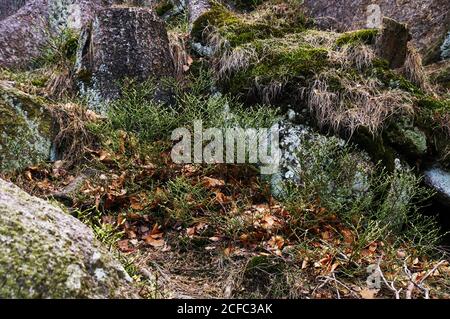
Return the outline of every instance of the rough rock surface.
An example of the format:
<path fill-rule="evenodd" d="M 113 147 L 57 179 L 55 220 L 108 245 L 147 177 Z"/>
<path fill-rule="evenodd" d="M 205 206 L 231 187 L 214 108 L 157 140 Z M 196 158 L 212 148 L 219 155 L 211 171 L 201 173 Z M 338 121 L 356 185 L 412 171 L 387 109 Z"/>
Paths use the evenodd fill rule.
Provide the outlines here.
<path fill-rule="evenodd" d="M 304 4 L 307 10 L 312 16 L 321 20 L 326 20 L 331 21 L 333 27 L 340 29 L 358 29 L 368 27 L 379 27 L 381 22 L 379 15 L 389 17 L 403 23 L 407 23 L 411 31 L 414 44 L 421 49 L 422 53 L 433 47 L 439 48 L 449 28 L 450 22 L 450 1 L 446 0 L 330 0 L 305 0 Z"/>
<path fill-rule="evenodd" d="M 99 11 L 90 29 L 86 29 L 81 36 L 79 48 L 77 55 L 76 72 L 83 84 L 85 93 L 91 98 L 91 105 L 98 105 L 105 101 L 111 100 L 117 97 L 119 93 L 119 82 L 127 77 L 142 82 L 150 77 L 157 78 L 174 76 L 174 67 L 170 52 L 168 38 L 164 23 L 150 9 L 133 7 L 127 8 L 106 8 Z"/>
<path fill-rule="evenodd" d="M 207 0 L 188 0 L 189 21 L 190 25 L 192 25 L 200 16 L 211 8 L 211 1 Z"/>
<path fill-rule="evenodd" d="M 22 168 L 40 161 L 44 161 L 49 159 L 51 154 L 52 128 L 52 119 L 48 109 L 37 99 L 14 88 L 11 83 L 0 80 L 0 171 L 5 171 Z"/>
<path fill-rule="evenodd" d="M 450 172 L 447 171 L 437 166 L 436 166 L 429 169 L 424 172 L 425 182 L 437 192 L 439 198 L 443 204 L 450 206 Z"/>
<path fill-rule="evenodd" d="M 382 30 L 380 35 L 377 39 L 376 44 L 378 57 L 379 56 L 387 61 L 388 61 L 390 68 L 395 69 L 403 66 L 406 59 L 407 53 L 407 43 L 411 40 L 411 36 L 407 27 L 405 24 L 399 23 L 387 17 L 383 18 Z"/>
<path fill-rule="evenodd" d="M 89 21 L 91 20 L 94 13 L 101 5 L 102 0 L 34 0 L 27 3 L 14 14 L 1 21 L 0 22 L 0 67 L 5 67 L 9 68 L 18 67 L 26 67 L 34 58 L 38 57 L 42 48 L 47 44 L 50 37 L 59 32 L 65 28 L 70 28 L 78 30 Z"/>
<path fill-rule="evenodd" d="M 17 11 L 23 6 L 24 6 L 27 0 L 3 0 L 1 1 L 0 2 L 0 20 L 1 20 L 13 14 Z"/>
<path fill-rule="evenodd" d="M 75 218 L 65 213 L 60 209 L 45 201 L 29 195 L 14 185 L 0 179 L 0 283 L 0 298 L 118 298 L 137 297 L 132 286 L 131 279 L 122 266 L 94 237 L 92 230 Z"/>

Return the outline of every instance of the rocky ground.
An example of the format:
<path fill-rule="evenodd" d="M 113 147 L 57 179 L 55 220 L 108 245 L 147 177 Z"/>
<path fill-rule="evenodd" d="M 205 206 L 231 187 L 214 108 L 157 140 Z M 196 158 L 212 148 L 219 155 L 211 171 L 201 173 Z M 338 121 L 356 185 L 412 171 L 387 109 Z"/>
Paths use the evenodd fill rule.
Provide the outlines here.
<path fill-rule="evenodd" d="M 0 297 L 13 298 L 363 298 L 450 298 L 450 262 L 447 251 L 448 209 L 450 205 L 450 111 L 448 43 L 448 4 L 444 1 L 393 2 L 346 1 L 339 11 L 321 1 L 272 0 L 262 1 L 127 1 L 35 0 L 18 7 L 5 4 L 0 13 L 0 134 L 0 256 Z M 268 128 L 277 123 L 282 153 L 280 171 L 262 176 L 262 164 L 176 164 L 170 155 L 176 141 L 171 140 L 172 131 L 182 126 L 192 132 L 194 120 L 202 120 L 204 127 Z"/>

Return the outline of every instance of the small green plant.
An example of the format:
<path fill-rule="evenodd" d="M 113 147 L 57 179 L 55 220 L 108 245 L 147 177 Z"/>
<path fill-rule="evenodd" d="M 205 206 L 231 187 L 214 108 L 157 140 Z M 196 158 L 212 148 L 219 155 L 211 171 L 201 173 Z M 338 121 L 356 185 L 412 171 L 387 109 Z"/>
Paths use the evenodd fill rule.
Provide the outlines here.
<path fill-rule="evenodd" d="M 95 208 L 91 208 L 83 211 L 76 211 L 76 217 L 89 226 L 93 229 L 94 233 L 99 240 L 107 245 L 110 249 L 114 247 L 118 241 L 122 238 L 124 233 L 121 229 L 120 225 L 105 223 L 102 220 L 102 213 Z"/>

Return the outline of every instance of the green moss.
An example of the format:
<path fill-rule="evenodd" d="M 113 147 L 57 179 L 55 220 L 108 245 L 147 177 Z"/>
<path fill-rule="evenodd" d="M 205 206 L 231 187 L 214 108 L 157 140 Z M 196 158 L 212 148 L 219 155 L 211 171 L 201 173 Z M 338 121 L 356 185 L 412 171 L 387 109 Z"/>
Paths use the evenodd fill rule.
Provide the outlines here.
<path fill-rule="evenodd" d="M 277 23 L 269 22 L 265 19 L 239 15 L 232 12 L 223 6 L 215 3 L 210 10 L 202 15 L 194 22 L 191 34 L 195 41 L 202 41 L 203 32 L 207 26 L 211 26 L 226 40 L 227 40 L 232 47 L 236 47 L 259 39 L 266 39 L 274 37 L 282 37 L 289 33 L 299 32 L 304 30 L 304 17 L 299 17 L 295 23 Z"/>
<path fill-rule="evenodd" d="M 282 44 L 278 38 L 271 41 L 259 41 L 252 45 L 259 50 L 264 51 L 258 54 L 264 57 L 256 64 L 254 64 L 247 69 L 236 74 L 229 82 L 229 88 L 232 93 L 237 94 L 246 92 L 257 81 L 259 85 L 268 85 L 272 83 L 278 83 L 287 84 L 295 80 L 304 80 L 323 69 L 327 65 L 328 59 L 328 52 L 324 49 L 301 45 L 286 44 Z"/>
<path fill-rule="evenodd" d="M 170 0 L 164 0 L 160 2 L 159 2 L 155 8 L 156 13 L 160 16 L 162 16 L 168 12 L 173 9 L 174 5 L 173 4 Z"/>
<path fill-rule="evenodd" d="M 446 112 L 450 111 L 450 100 L 445 100 L 439 99 L 432 97 L 428 96 L 422 98 L 417 101 L 418 107 L 424 110 L 428 110 L 440 112 Z"/>
<path fill-rule="evenodd" d="M 361 43 L 368 44 L 374 44 L 376 37 L 378 33 L 378 29 L 362 29 L 364 30 L 359 30 L 345 33 L 336 40 L 336 45 L 338 46 L 342 46 L 348 44 L 357 44 Z"/>
<path fill-rule="evenodd" d="M 388 171 L 393 171 L 395 166 L 394 163 L 396 155 L 394 149 L 385 144 L 382 136 L 378 135 L 375 136 L 369 132 L 366 128 L 361 127 L 354 133 L 353 140 L 368 153 L 372 160 L 376 163 L 381 162 L 385 166 Z"/>
<path fill-rule="evenodd" d="M 377 78 L 384 84 L 386 88 L 393 89 L 399 89 L 413 94 L 417 96 L 423 96 L 424 92 L 416 85 L 410 81 L 406 79 L 403 75 L 399 74 L 395 71 L 390 69 L 385 65 L 384 60 L 379 60 L 375 59 L 376 63 L 368 72 L 368 76 L 373 76 Z"/>
<path fill-rule="evenodd" d="M 245 11 L 250 11 L 255 9 L 256 7 L 264 2 L 264 0 L 234 0 L 233 3 L 237 9 Z"/>
<path fill-rule="evenodd" d="M 427 142 L 427 138 L 424 132 L 419 129 L 418 127 L 408 124 L 407 121 L 403 121 L 400 119 L 390 127 L 384 131 L 384 135 L 385 139 L 403 154 L 415 161 L 419 157 L 423 156 L 427 151 L 428 147 Z"/>

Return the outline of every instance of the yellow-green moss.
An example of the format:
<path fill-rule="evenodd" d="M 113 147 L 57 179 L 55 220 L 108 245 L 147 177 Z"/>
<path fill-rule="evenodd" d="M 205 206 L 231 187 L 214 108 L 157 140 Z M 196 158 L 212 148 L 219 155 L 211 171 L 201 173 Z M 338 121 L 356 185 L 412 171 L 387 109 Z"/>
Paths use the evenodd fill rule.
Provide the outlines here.
<path fill-rule="evenodd" d="M 304 80 L 323 69 L 327 65 L 328 57 L 327 59 L 328 52 L 324 49 L 315 48 L 308 46 L 297 45 L 291 47 L 277 46 L 262 49 L 264 52 L 264 58 L 252 65 L 247 69 L 236 74 L 229 82 L 229 88 L 232 93 L 237 94 L 246 92 L 257 81 L 259 85 L 268 85 L 272 83 L 278 83 L 287 84 L 295 80 Z M 262 47 L 261 43 L 257 43 L 254 47 Z M 278 40 L 274 39 L 274 43 Z"/>
<path fill-rule="evenodd" d="M 360 30 L 349 32 L 347 32 L 341 35 L 336 41 L 336 45 L 340 46 L 348 44 L 357 44 L 361 43 L 368 44 L 373 44 L 375 41 L 376 37 L 378 33 L 378 29 L 362 29 L 364 30 Z"/>
<path fill-rule="evenodd" d="M 155 9 L 156 13 L 160 16 L 162 16 L 174 8 L 173 3 L 169 0 L 163 0 L 156 5 Z"/>
<path fill-rule="evenodd" d="M 265 39 L 275 37 L 282 37 L 289 33 L 299 32 L 304 30 L 304 20 L 303 16 L 298 18 L 295 23 L 276 23 L 255 17 L 239 15 L 218 4 L 214 4 L 211 9 L 202 15 L 194 22 L 191 34 L 195 41 L 202 41 L 203 31 L 209 26 L 214 28 L 219 34 L 224 39 L 233 47 L 248 43 L 260 39 Z"/>

